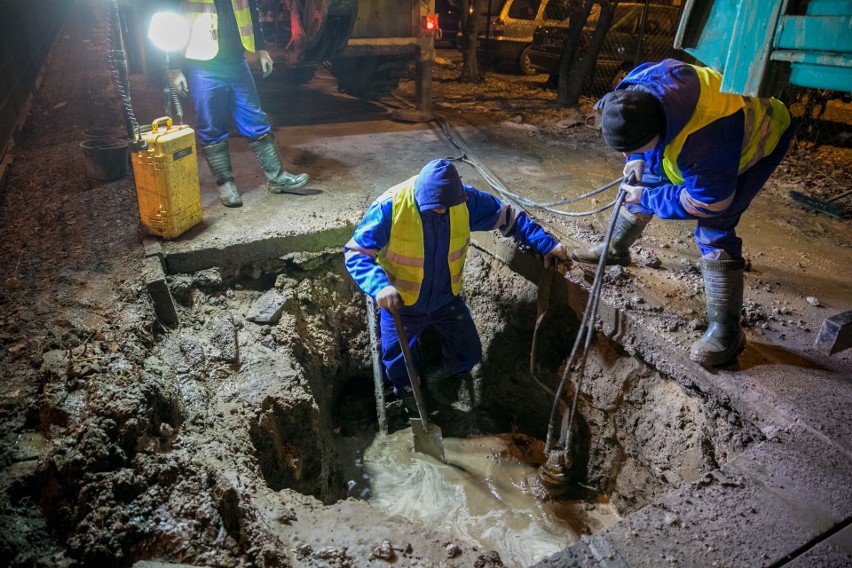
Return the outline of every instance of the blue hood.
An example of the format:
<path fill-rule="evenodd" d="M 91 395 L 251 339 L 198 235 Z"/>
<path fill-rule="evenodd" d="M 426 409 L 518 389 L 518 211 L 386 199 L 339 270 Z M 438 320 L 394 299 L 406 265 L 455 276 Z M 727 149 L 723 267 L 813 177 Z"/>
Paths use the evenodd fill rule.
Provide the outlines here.
<path fill-rule="evenodd" d="M 448 208 L 458 205 L 467 201 L 467 195 L 455 166 L 449 161 L 445 159 L 437 159 L 429 162 L 423 167 L 414 182 L 414 196 L 420 211 L 425 211 L 437 208 Z"/>

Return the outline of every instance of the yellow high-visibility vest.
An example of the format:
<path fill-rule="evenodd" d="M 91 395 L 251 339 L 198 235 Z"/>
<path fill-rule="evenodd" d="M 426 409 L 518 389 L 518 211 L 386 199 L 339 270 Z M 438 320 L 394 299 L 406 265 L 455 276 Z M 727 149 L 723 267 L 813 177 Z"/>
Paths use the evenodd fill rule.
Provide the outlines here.
<path fill-rule="evenodd" d="M 691 65 L 695 70 L 700 81 L 700 92 L 696 106 L 692 116 L 680 133 L 666 146 L 663 153 L 663 167 L 670 180 L 676 184 L 684 184 L 684 178 L 677 163 L 677 159 L 689 135 L 719 119 L 733 114 L 743 109 L 745 117 L 744 137 L 738 173 L 742 173 L 774 150 L 781 136 L 790 124 L 790 115 L 784 104 L 774 98 L 754 98 L 720 92 L 722 75 L 710 68 Z"/>
<path fill-rule="evenodd" d="M 190 29 L 190 39 L 184 54 L 187 59 L 202 60 L 212 60 L 219 51 L 218 36 L 218 15 L 215 9 L 214 0 L 182 0 L 182 9 L 187 19 Z M 243 47 L 250 52 L 255 52 L 254 32 L 248 0 L 231 0 Z"/>
<path fill-rule="evenodd" d="M 414 197 L 414 180 L 417 178 L 413 177 L 389 190 L 393 193 L 392 221 L 390 238 L 387 246 L 377 254 L 377 261 L 384 270 L 393 286 L 400 292 L 405 306 L 414 305 L 418 299 L 424 275 L 424 252 L 425 248 L 422 223 L 419 210 Z M 462 287 L 462 274 L 470 239 L 469 215 L 466 203 L 449 208 L 450 222 L 450 241 L 448 255 L 448 263 L 451 280 L 452 293 L 458 296 Z"/>

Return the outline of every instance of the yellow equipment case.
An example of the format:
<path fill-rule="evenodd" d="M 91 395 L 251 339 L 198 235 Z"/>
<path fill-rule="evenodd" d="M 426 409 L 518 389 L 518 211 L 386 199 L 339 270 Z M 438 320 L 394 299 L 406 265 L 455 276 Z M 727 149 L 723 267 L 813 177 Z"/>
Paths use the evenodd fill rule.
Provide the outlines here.
<path fill-rule="evenodd" d="M 148 149 L 132 152 L 132 163 L 135 180 L 140 220 L 149 232 L 167 239 L 175 238 L 202 220 L 202 212 L 194 130 L 186 125 L 173 126 L 171 117 L 163 117 L 153 121 L 151 131 L 140 134 Z M 160 124 L 165 121 L 165 130 L 160 129 Z"/>

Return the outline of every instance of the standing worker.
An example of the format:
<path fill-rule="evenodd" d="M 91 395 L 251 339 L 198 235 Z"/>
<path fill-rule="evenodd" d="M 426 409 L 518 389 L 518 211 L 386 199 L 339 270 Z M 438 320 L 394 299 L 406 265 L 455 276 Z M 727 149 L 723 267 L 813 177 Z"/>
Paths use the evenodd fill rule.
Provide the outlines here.
<path fill-rule="evenodd" d="M 742 255 L 742 241 L 734 232 L 741 216 L 786 154 L 793 134 L 789 112 L 781 102 L 773 98 L 753 98 L 720 92 L 721 75 L 712 69 L 668 59 L 657 63 L 646 63 L 631 71 L 614 90 L 599 101 L 604 141 L 613 149 L 622 152 L 626 159 L 623 188 L 626 192 L 626 209 L 619 215 L 605 263 L 627 266 L 630 262 L 629 246 L 637 240 L 653 214 L 664 219 L 697 220 L 694 237 L 701 253 L 699 264 L 703 275 L 709 324 L 706 333 L 691 346 L 690 358 L 706 367 L 723 365 L 734 360 L 745 348 L 745 338 L 741 328 L 745 262 Z M 572 251 L 574 260 L 596 264 L 604 247 L 600 244 L 592 249 Z"/>
<path fill-rule="evenodd" d="M 310 179 L 308 174 L 289 174 L 283 167 L 270 123 L 261 107 L 257 89 L 244 53 L 255 52 L 259 58 L 263 77 L 269 77 L 274 65 L 265 47 L 256 0 L 182 0 L 181 10 L 189 25 L 190 35 L 184 54 L 185 75 L 180 69 L 169 69 L 169 78 L 177 93 L 182 96 L 192 95 L 197 120 L 196 129 L 200 144 L 217 184 L 221 203 L 228 207 L 240 207 L 242 201 L 235 185 L 228 145 L 228 119 L 232 118 L 240 134 L 246 137 L 268 180 L 268 190 L 272 193 L 306 194 L 305 190 L 300 190 Z"/>
<path fill-rule="evenodd" d="M 524 213 L 492 196 L 463 184 L 454 165 L 446 159 L 432 160 L 415 176 L 389 189 L 372 204 L 344 249 L 347 270 L 361 289 L 375 299 L 381 310 L 382 360 L 388 377 L 412 418 L 418 416 L 402 352 L 391 312 L 399 313 L 414 358 L 419 361 L 418 339 L 427 327 L 432 327 L 440 336 L 442 344 L 442 373 L 448 377 L 468 373 L 482 358 L 481 343 L 469 310 L 461 297 L 462 275 L 471 231 L 497 230 L 543 255 L 546 266 L 554 264 L 556 259 L 567 260 L 567 249 Z"/>

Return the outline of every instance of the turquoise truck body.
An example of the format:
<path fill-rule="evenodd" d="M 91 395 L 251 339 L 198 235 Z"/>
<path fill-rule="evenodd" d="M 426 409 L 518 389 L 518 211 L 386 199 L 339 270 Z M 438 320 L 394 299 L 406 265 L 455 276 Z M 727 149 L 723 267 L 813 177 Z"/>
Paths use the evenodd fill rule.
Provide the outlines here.
<path fill-rule="evenodd" d="M 686 0 L 674 46 L 683 50 L 704 64 L 723 73 L 722 91 L 750 96 L 776 96 L 784 86 L 789 85 L 845 92 L 852 92 L 852 0 Z"/>

